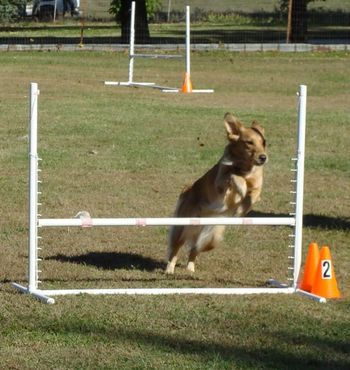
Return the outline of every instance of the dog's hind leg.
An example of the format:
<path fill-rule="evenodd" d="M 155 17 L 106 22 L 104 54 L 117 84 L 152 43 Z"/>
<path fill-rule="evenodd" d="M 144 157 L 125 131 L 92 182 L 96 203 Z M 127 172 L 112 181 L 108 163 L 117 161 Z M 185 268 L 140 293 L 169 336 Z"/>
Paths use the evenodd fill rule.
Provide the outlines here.
<path fill-rule="evenodd" d="M 197 246 L 191 246 L 191 248 L 189 252 L 188 262 L 187 266 L 187 270 L 191 272 L 195 272 L 195 263 L 196 257 L 197 257 L 199 253 L 196 247 Z"/>
<path fill-rule="evenodd" d="M 168 274 L 173 274 L 174 272 L 178 256 L 178 253 L 181 247 L 184 243 L 185 242 L 184 233 L 184 227 L 182 226 L 171 226 L 169 230 L 168 249 L 167 254 L 168 252 L 167 259 L 168 263 L 165 272 Z"/>
<path fill-rule="evenodd" d="M 198 254 L 202 252 L 206 252 L 211 250 L 218 246 L 218 245 L 222 239 L 225 228 L 225 226 L 221 225 L 215 226 L 207 226 L 203 228 L 198 236 L 197 240 L 193 243 L 189 253 L 187 268 L 190 272 L 195 272 L 195 261 Z"/>

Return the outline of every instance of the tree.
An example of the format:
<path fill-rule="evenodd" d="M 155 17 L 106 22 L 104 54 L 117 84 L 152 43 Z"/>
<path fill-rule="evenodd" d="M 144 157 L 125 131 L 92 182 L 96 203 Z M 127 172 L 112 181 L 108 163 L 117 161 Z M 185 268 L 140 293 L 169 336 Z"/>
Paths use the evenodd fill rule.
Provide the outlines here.
<path fill-rule="evenodd" d="M 280 7 L 282 11 L 288 10 L 288 15 L 287 38 L 287 42 L 301 43 L 307 41 L 308 22 L 308 14 L 307 9 L 308 3 L 312 2 L 317 0 L 280 0 Z"/>
<path fill-rule="evenodd" d="M 146 3 L 145 0 L 136 0 L 135 25 L 135 43 L 143 44 L 149 42 L 150 36 L 147 17 Z M 120 13 L 121 27 L 121 43 L 130 43 L 130 24 L 131 16 L 130 18 L 131 10 L 131 0 L 122 0 L 121 3 Z"/>
<path fill-rule="evenodd" d="M 154 13 L 160 6 L 160 0 L 133 0 L 136 2 L 135 25 L 135 43 L 141 44 L 150 42 L 150 36 L 148 22 L 150 18 Z M 121 43 L 130 43 L 130 30 L 131 10 L 131 6 L 132 0 L 112 0 L 110 8 L 110 13 L 115 15 L 117 22 L 121 24 Z"/>
<path fill-rule="evenodd" d="M 287 38 L 287 42 L 292 42 L 296 43 L 305 42 L 307 39 L 307 4 L 309 0 L 289 0 L 288 11 L 288 19 Z"/>

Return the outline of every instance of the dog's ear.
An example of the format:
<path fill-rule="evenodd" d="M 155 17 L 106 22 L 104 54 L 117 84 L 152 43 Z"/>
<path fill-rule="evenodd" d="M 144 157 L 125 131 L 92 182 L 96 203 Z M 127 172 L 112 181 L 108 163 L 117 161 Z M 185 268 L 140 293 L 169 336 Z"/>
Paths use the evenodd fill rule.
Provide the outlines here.
<path fill-rule="evenodd" d="M 255 130 L 259 132 L 264 139 L 264 129 L 257 121 L 253 121 L 251 127 Z"/>
<path fill-rule="evenodd" d="M 241 122 L 234 116 L 230 113 L 226 113 L 224 117 L 224 123 L 227 134 L 228 139 L 231 141 L 236 141 L 239 139 L 242 127 L 243 126 Z"/>

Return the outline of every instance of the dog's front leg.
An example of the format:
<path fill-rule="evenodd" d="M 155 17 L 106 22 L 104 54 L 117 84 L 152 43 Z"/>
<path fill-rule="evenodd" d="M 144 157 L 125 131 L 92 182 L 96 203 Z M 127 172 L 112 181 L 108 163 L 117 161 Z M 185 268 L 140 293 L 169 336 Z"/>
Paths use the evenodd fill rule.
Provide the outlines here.
<path fill-rule="evenodd" d="M 217 174 L 215 178 L 215 184 L 214 182 L 215 190 L 220 194 L 226 192 L 226 191 L 230 185 L 231 179 L 231 175 L 230 166 L 225 162 L 224 164 L 220 163 L 218 166 L 218 169 Z"/>
<path fill-rule="evenodd" d="M 261 189 L 252 189 L 254 190 L 249 190 L 248 192 L 239 205 L 235 213 L 236 216 L 240 217 L 244 217 L 250 211 L 251 211 L 253 205 L 258 201 L 260 197 Z"/>
<path fill-rule="evenodd" d="M 242 199 L 244 199 L 247 195 L 247 190 L 248 192 L 246 180 L 242 177 L 237 175 L 231 175 L 230 178 L 230 185 L 232 189 L 234 189 L 238 196 Z"/>
<path fill-rule="evenodd" d="M 241 202 L 237 208 L 235 214 L 235 216 L 239 217 L 243 217 L 251 210 L 253 203 L 252 204 L 252 199 L 250 195 L 247 195 Z"/>

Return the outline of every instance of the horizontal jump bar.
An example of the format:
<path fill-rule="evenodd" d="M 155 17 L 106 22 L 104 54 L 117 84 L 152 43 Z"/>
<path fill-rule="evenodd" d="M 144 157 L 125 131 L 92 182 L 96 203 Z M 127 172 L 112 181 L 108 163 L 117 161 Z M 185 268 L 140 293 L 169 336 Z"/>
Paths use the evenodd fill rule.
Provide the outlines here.
<path fill-rule="evenodd" d="M 180 88 L 157 85 L 155 83 L 147 82 L 126 82 L 108 81 L 104 81 L 104 85 L 117 86 L 138 87 L 148 87 L 161 90 L 162 92 L 169 93 L 178 93 L 182 90 Z M 193 93 L 212 93 L 215 91 L 212 89 L 194 89 L 190 92 Z"/>
<path fill-rule="evenodd" d="M 258 294 L 282 294 L 280 293 L 288 294 L 295 293 L 295 289 L 291 287 L 279 288 L 263 288 L 265 287 L 257 288 L 132 288 L 100 289 L 68 289 L 46 290 L 34 289 L 36 290 L 31 291 L 26 287 L 16 283 L 12 283 L 13 287 L 23 293 L 32 295 L 33 296 L 44 303 L 49 304 L 54 304 L 55 300 L 49 296 L 79 295 L 83 294 L 96 295 L 169 295 L 180 294 L 207 295 L 211 294 L 222 295 L 235 295 Z"/>
<path fill-rule="evenodd" d="M 169 91 L 175 92 L 179 92 L 180 89 L 175 87 L 170 87 L 158 85 L 154 84 L 156 83 L 146 82 L 123 82 L 109 81 L 105 81 L 104 83 L 105 85 L 116 86 L 136 87 L 148 87 L 161 90 L 164 91 L 171 92 Z"/>
<path fill-rule="evenodd" d="M 154 59 L 159 58 L 163 59 L 178 58 L 184 58 L 184 56 L 183 55 L 159 54 L 145 54 L 140 53 L 136 54 L 132 54 L 131 53 L 130 58 L 140 57 L 138 58 L 150 58 Z"/>
<path fill-rule="evenodd" d="M 106 289 L 68 289 L 46 290 L 37 290 L 36 293 L 48 296 L 73 295 L 86 294 L 99 295 L 97 294 L 107 295 L 111 294 L 132 295 L 159 295 L 182 294 L 212 294 L 225 295 L 234 294 L 238 295 L 249 294 L 263 294 L 294 293 L 295 289 L 291 287 L 281 288 L 266 288 L 263 287 L 259 288 L 128 288 Z"/>
<path fill-rule="evenodd" d="M 228 225 L 244 225 L 289 226 L 295 226 L 295 218 L 285 217 L 279 217 L 267 218 L 263 217 L 245 218 L 221 217 L 203 217 L 201 218 L 82 218 L 60 219 L 38 219 L 38 227 L 63 227 L 76 226 L 81 227 L 104 226 L 167 226 L 174 225 L 183 226 Z"/>
<path fill-rule="evenodd" d="M 109 81 L 105 81 L 104 83 L 105 85 L 120 86 L 151 86 L 151 87 L 155 85 L 155 83 L 147 82 L 125 82 Z"/>
<path fill-rule="evenodd" d="M 189 93 L 214 93 L 214 90 L 212 89 L 191 89 L 193 90 Z M 169 93 L 176 93 L 180 92 L 180 89 L 172 89 L 164 88 L 163 87 L 162 92 Z"/>

